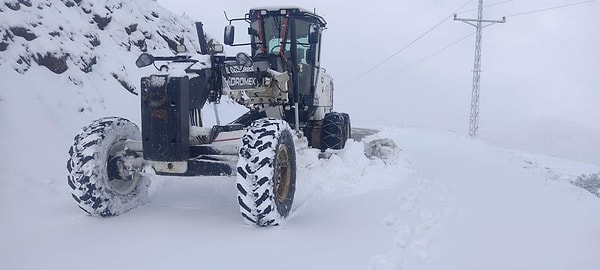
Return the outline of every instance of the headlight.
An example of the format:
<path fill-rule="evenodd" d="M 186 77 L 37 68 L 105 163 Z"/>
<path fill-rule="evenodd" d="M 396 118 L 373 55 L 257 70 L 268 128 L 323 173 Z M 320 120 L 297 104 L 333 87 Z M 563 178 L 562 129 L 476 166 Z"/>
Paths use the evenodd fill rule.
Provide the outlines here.
<path fill-rule="evenodd" d="M 212 49 L 213 49 L 213 53 L 223 53 L 224 49 L 223 45 L 219 44 L 213 44 Z"/>

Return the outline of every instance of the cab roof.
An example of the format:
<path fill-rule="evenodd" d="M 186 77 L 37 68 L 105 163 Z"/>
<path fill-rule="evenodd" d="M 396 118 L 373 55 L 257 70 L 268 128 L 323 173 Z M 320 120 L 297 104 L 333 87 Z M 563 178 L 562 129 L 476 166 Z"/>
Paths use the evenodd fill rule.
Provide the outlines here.
<path fill-rule="evenodd" d="M 268 7 L 259 7 L 251 8 L 249 14 L 248 14 L 250 19 L 256 18 L 259 14 L 262 16 L 269 15 L 273 16 L 274 15 L 289 14 L 293 16 L 300 17 L 304 17 L 311 18 L 317 22 L 323 27 L 325 27 L 327 23 L 324 18 L 320 16 L 315 13 L 296 6 L 270 6 Z"/>

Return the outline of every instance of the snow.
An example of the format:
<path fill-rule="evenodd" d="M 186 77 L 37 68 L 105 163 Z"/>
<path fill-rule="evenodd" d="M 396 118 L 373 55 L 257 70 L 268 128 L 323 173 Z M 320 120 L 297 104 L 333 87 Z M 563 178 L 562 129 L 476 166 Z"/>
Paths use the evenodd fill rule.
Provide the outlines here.
<path fill-rule="evenodd" d="M 166 83 L 166 77 L 158 76 L 154 76 L 150 77 L 150 85 L 153 87 L 163 87 Z"/>
<path fill-rule="evenodd" d="M 297 9 L 301 11 L 302 12 L 311 13 L 313 13 L 309 11 L 304 9 L 297 6 L 264 6 L 259 7 L 254 7 L 250 9 L 253 10 L 265 10 L 270 12 L 275 11 L 284 10 Z"/>
<path fill-rule="evenodd" d="M 600 166 L 494 146 L 487 142 L 449 132 L 417 127 L 386 127 L 376 137 L 393 139 L 399 148 L 389 160 L 371 159 L 364 156 L 362 142 L 350 141 L 345 149 L 326 159 L 318 159 L 319 151 L 305 148 L 298 153 L 297 191 L 291 215 L 281 227 L 257 228 L 243 223 L 237 202 L 234 177 L 171 178 L 153 177 L 147 204 L 114 218 L 89 217 L 76 207 L 66 182 L 67 150 L 81 127 L 100 117 L 114 115 L 125 117 L 139 124 L 139 97 L 128 93 L 108 73 L 117 72 L 137 86 L 140 76 L 154 71 L 152 67 L 137 69 L 133 64 L 140 51 L 128 51 L 105 37 L 111 34 L 93 29 L 104 44 L 92 50 L 99 58 L 93 72 L 85 74 L 71 64 L 65 73 L 57 75 L 33 62 L 25 73 L 13 70 L 14 61 L 24 49 L 0 52 L 0 146 L 2 155 L 0 167 L 0 269 L 377 269 L 497 269 L 598 270 L 597 253 L 600 248 L 600 203 L 598 197 L 569 183 L 579 175 L 600 172 Z M 75 44 L 60 48 L 75 53 L 87 42 L 77 28 L 87 29 L 87 21 L 78 25 L 81 14 L 68 10 L 61 1 L 42 1 L 54 3 L 74 29 Z M 152 0 L 123 2 L 123 9 L 157 10 L 160 18 L 172 17 Z M 227 100 L 218 106 L 223 123 L 244 111 Z M 119 15 L 107 26 L 115 31 L 128 25 L 126 16 Z M 15 12 L 2 7 L 1 22 L 17 21 Z M 205 106 L 204 119 L 213 117 L 212 106 Z M 170 51 L 155 41 L 165 55 Z M 374 119 L 372 126 L 385 125 Z M 114 5 L 120 1 L 104 1 Z"/>
<path fill-rule="evenodd" d="M 406 152 L 410 154 L 413 167 L 426 182 L 416 203 L 418 226 L 406 226 L 395 236 L 402 250 L 408 245 L 413 255 L 403 262 L 407 269 L 545 269 L 595 269 L 595 252 L 600 246 L 597 240 L 600 229 L 598 198 L 569 184 L 566 180 L 574 163 L 563 165 L 558 160 L 547 157 L 532 155 L 523 160 L 524 155 L 499 149 L 480 141 L 475 141 L 455 135 L 439 134 L 421 130 L 400 130 L 395 132 L 397 140 L 402 140 Z M 382 265 L 389 261 L 403 261 L 402 252 L 394 252 L 378 262 Z M 529 166 L 531 163 L 548 164 L 545 170 Z M 565 173 L 562 177 L 549 177 L 550 170 Z M 579 172 L 587 169 L 598 170 L 579 163 Z M 414 208 L 414 202 L 404 206 L 410 209 Z M 421 237 L 423 229 L 430 231 Z M 455 252 L 447 252 L 457 248 L 461 248 Z"/>

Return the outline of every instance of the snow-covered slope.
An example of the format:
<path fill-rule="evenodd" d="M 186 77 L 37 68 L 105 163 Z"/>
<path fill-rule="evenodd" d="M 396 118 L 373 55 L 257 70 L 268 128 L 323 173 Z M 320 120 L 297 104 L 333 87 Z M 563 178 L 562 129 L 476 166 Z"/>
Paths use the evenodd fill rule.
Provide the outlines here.
<path fill-rule="evenodd" d="M 153 68 L 139 69 L 133 64 L 140 52 L 149 51 L 158 55 L 172 55 L 177 44 L 185 44 L 189 51 L 197 51 L 197 36 L 191 20 L 174 15 L 151 0 L 118 1 L 114 0 L 91 1 L 51 0 L 5 0 L 0 5 L 0 104 L 0 147 L 5 162 L 0 162 L 0 170 L 21 175 L 14 170 L 22 171 L 34 178 L 43 178 L 35 168 L 39 162 L 52 163 L 49 167 L 53 174 L 63 173 L 63 155 L 58 156 L 67 149 L 78 129 L 95 119 L 109 115 L 122 116 L 139 122 L 139 98 L 130 92 L 139 92 L 139 78 L 144 74 L 151 72 Z M 61 158 L 39 159 L 35 157 L 51 153 Z"/>
<path fill-rule="evenodd" d="M 38 64 L 57 74 L 65 73 L 75 85 L 84 84 L 84 77 L 90 73 L 107 72 L 107 78 L 111 77 L 123 84 L 125 88 L 132 91 L 136 89 L 137 81 L 130 81 L 129 71 L 134 70 L 133 62 L 138 52 L 152 51 L 165 54 L 175 52 L 177 45 L 183 44 L 192 50 L 197 47 L 196 33 L 190 20 L 176 16 L 157 5 L 155 1 L 147 0 L 122 1 L 116 0 L 90 1 L 72 0 L 5 0 L 4 5 L 0 7 L 0 64 L 7 64 L 20 74 L 26 74 L 32 65 Z"/>
<path fill-rule="evenodd" d="M 224 177 L 188 178 L 153 178 L 148 204 L 115 218 L 91 218 L 80 211 L 71 197 L 66 181 L 67 150 L 79 128 L 96 118 L 108 115 L 124 116 L 138 122 L 139 99 L 127 91 L 113 75 L 135 87 L 140 75 L 149 71 L 136 69 L 132 63 L 143 49 L 135 45 L 143 38 L 148 50 L 158 54 L 170 54 L 169 43 L 161 35 L 173 40 L 183 36 L 187 48 L 195 48 L 195 34 L 189 20 L 172 15 L 150 0 L 116 1 L 59 1 L 9 0 L 0 5 L 0 176 L 0 269 L 281 269 L 568 269 L 597 269 L 596 251 L 600 249 L 600 200 L 588 192 L 568 183 L 582 173 L 599 173 L 600 167 L 533 154 L 506 150 L 452 133 L 418 128 L 389 128 L 377 135 L 395 140 L 401 150 L 387 162 L 365 158 L 361 142 L 349 142 L 346 149 L 328 159 L 319 159 L 317 150 L 306 149 L 298 153 L 298 178 L 296 198 L 290 219 L 280 227 L 262 229 L 243 224 L 235 197 L 235 179 Z M 38 63 L 40 54 L 63 58 L 67 69 L 58 73 Z M 96 62 L 87 73 L 83 62 L 94 57 Z M 101 28 L 95 16 L 112 19 Z M 135 21 L 137 30 L 128 34 L 127 28 Z M 87 34 L 97 38 L 99 45 L 94 47 Z M 223 117 L 231 117 L 239 112 L 223 111 Z"/>

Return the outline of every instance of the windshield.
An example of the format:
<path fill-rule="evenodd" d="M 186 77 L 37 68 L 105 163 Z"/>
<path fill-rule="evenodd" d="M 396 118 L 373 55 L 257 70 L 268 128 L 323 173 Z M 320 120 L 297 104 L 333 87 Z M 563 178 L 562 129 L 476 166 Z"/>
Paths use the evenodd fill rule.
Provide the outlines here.
<path fill-rule="evenodd" d="M 284 47 L 283 51 L 284 55 L 289 54 L 291 47 L 291 43 L 293 39 L 290 32 L 290 24 L 292 20 L 288 17 L 283 15 L 279 16 L 266 16 L 258 18 L 251 23 L 251 27 L 254 34 L 252 35 L 253 41 L 253 55 L 271 53 L 280 55 L 282 43 Z M 306 54 L 310 46 L 308 38 L 310 22 L 299 19 L 295 19 L 296 25 L 296 33 L 297 49 L 298 63 L 307 63 L 306 58 Z"/>
<path fill-rule="evenodd" d="M 253 37 L 256 47 L 254 50 L 254 54 L 263 53 L 279 53 L 283 39 L 287 39 L 285 43 L 286 50 L 289 50 L 290 43 L 289 26 L 288 19 L 282 16 L 269 16 L 260 18 L 251 23 L 251 27 L 255 33 Z"/>
<path fill-rule="evenodd" d="M 307 21 L 301 20 L 296 20 L 296 29 L 297 43 L 297 47 L 298 63 L 304 64 L 308 64 L 306 57 L 308 52 L 310 48 L 309 37 L 309 31 L 311 23 Z"/>

